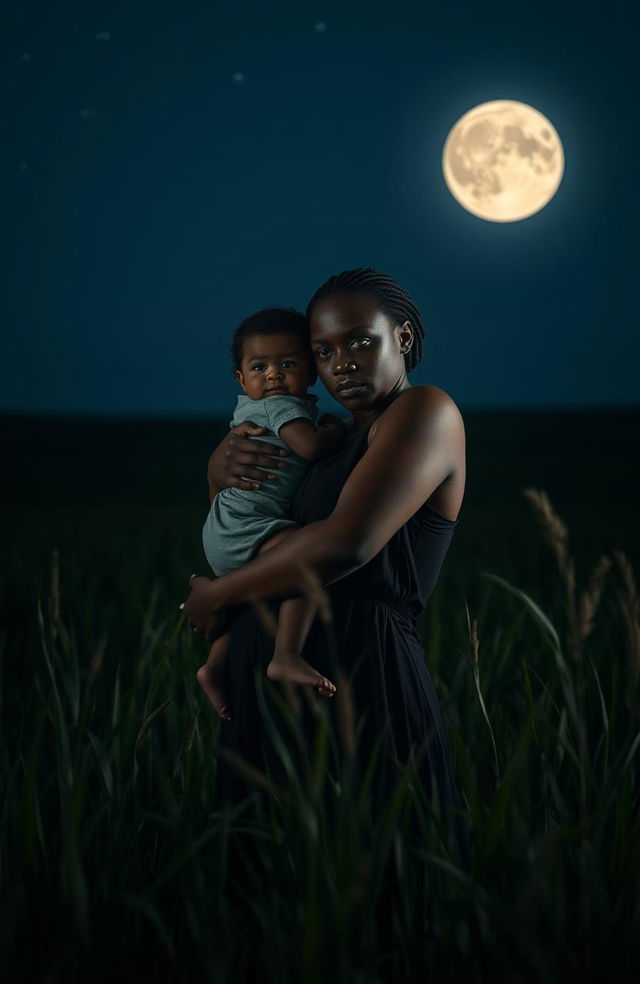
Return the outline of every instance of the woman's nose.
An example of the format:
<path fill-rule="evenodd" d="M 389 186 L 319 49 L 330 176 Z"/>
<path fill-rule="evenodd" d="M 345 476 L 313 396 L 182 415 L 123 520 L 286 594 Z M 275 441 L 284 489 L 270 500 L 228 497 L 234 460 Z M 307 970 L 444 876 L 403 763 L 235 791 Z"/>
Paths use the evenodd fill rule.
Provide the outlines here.
<path fill-rule="evenodd" d="M 343 355 L 337 353 L 333 366 L 333 375 L 343 375 L 345 372 L 354 370 L 356 367 L 351 357 L 346 353 Z"/>

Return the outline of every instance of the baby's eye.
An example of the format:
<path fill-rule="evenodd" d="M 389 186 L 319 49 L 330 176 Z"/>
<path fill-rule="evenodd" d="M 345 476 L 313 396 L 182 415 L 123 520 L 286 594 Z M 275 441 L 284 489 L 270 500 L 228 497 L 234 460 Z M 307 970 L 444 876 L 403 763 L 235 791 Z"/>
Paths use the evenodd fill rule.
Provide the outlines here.
<path fill-rule="evenodd" d="M 289 360 L 283 360 L 282 365 L 283 367 L 288 368 L 295 368 L 297 364 L 293 361 Z"/>
<path fill-rule="evenodd" d="M 264 364 L 256 364 L 251 367 L 251 371 L 257 371 L 255 370 L 261 371 L 265 368 Z"/>

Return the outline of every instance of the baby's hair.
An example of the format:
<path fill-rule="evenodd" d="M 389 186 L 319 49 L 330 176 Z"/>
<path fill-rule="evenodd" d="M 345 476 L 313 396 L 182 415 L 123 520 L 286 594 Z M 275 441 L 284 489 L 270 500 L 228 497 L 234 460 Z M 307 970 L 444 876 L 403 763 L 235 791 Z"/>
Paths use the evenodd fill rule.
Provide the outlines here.
<path fill-rule="evenodd" d="M 396 323 L 402 325 L 406 320 L 411 323 L 413 330 L 413 343 L 411 348 L 404 356 L 407 373 L 415 368 L 422 360 L 425 329 L 418 310 L 406 291 L 391 277 L 372 268 L 358 268 L 345 271 L 329 278 L 315 293 L 307 306 L 306 315 L 309 322 L 313 307 L 318 301 L 333 294 L 344 293 L 362 294 L 373 298 L 381 311 Z"/>
<path fill-rule="evenodd" d="M 297 336 L 309 349 L 309 336 L 308 323 L 304 314 L 292 308 L 270 307 L 257 312 L 247 317 L 235 330 L 232 338 L 231 349 L 231 356 L 234 370 L 240 370 L 242 362 L 244 343 L 247 338 L 254 336 L 265 336 L 279 334 L 289 334 Z"/>

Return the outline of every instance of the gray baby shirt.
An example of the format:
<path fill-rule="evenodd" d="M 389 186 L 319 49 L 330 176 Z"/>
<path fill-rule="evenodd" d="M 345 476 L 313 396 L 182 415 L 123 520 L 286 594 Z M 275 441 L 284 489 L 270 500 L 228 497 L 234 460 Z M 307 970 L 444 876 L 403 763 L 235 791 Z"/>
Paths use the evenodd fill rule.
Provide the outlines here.
<path fill-rule="evenodd" d="M 299 397 L 276 395 L 255 401 L 243 394 L 239 397 L 230 429 L 248 421 L 268 429 L 268 433 L 251 439 L 289 449 L 287 468 L 282 470 L 272 469 L 277 479 L 264 482 L 259 490 L 223 489 L 214 499 L 202 531 L 203 546 L 208 561 L 216 575 L 221 575 L 237 568 L 255 556 L 260 545 L 280 530 L 297 524 L 290 517 L 291 502 L 299 483 L 312 464 L 294 453 L 279 436 L 279 429 L 295 419 L 307 419 L 315 426 L 318 415 L 317 396 L 310 394 Z"/>

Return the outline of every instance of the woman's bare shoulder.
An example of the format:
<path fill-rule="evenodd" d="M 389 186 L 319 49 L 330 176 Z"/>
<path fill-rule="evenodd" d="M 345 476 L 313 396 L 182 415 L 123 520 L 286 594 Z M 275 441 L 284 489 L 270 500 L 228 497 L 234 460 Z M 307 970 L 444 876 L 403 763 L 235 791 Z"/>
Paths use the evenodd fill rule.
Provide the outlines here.
<path fill-rule="evenodd" d="M 382 430 L 404 428 L 408 425 L 421 429 L 425 427 L 449 430 L 464 430 L 463 420 L 460 411 L 452 397 L 442 389 L 432 385 L 426 384 L 407 388 L 385 409 L 372 428 L 371 438 Z"/>
<path fill-rule="evenodd" d="M 412 386 L 402 392 L 392 406 L 402 399 L 406 402 L 412 401 L 412 406 L 423 406 L 428 409 L 446 408 L 458 410 L 457 406 L 451 396 L 444 390 L 436 386 L 429 384 Z"/>

